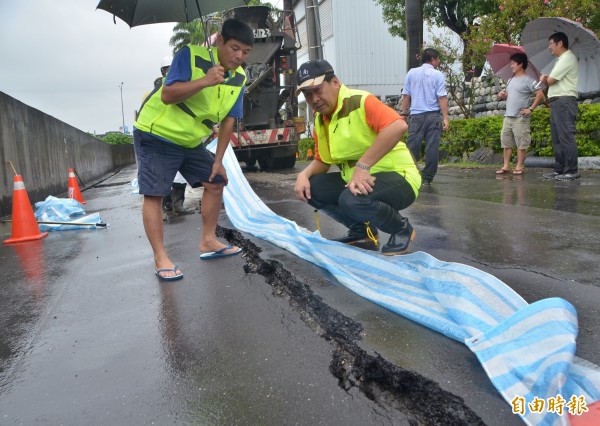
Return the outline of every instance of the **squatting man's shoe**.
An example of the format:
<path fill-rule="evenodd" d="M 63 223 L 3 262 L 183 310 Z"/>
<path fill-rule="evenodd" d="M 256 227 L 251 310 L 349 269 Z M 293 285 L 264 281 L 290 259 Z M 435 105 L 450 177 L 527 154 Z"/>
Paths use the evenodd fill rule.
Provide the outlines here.
<path fill-rule="evenodd" d="M 381 253 L 388 256 L 404 254 L 407 250 L 410 242 L 414 240 L 416 233 L 413 228 L 410 224 L 407 218 L 402 218 L 403 224 L 401 230 L 395 233 L 391 234 L 389 239 L 387 243 L 382 248 Z"/>
<path fill-rule="evenodd" d="M 356 223 L 349 228 L 347 234 L 343 237 L 332 239 L 335 241 L 368 249 L 377 249 L 377 240 L 378 230 L 366 223 Z"/>
<path fill-rule="evenodd" d="M 370 250 L 377 250 L 377 240 L 378 230 L 371 225 L 364 223 L 357 223 L 350 227 L 346 236 L 332 240 L 339 242 Z M 391 234 L 387 243 L 381 249 L 382 254 L 390 256 L 404 254 L 407 250 L 410 242 L 414 240 L 416 233 L 410 224 L 407 218 L 401 218 L 402 224 L 400 231 Z"/>

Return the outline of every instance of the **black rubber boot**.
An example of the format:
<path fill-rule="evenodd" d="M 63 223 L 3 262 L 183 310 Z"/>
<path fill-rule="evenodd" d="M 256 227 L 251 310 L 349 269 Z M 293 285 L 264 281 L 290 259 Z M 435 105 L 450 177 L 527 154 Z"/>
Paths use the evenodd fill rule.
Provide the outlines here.
<path fill-rule="evenodd" d="M 168 195 L 163 197 L 162 204 L 162 220 L 164 221 L 168 221 L 169 217 L 173 212 L 172 207 L 172 203 L 171 196 L 170 194 Z"/>
<path fill-rule="evenodd" d="M 172 212 L 172 204 L 171 195 L 163 196 L 162 207 L 163 212 L 173 213 Z"/>
<path fill-rule="evenodd" d="M 406 252 L 410 243 L 414 238 L 416 233 L 407 219 L 400 215 L 400 213 L 388 205 L 381 203 L 379 213 L 369 222 L 384 232 L 389 233 L 390 237 L 387 243 L 382 247 L 381 252 L 385 255 L 398 255 Z"/>
<path fill-rule="evenodd" d="M 185 198 L 185 194 L 186 184 L 173 183 L 171 195 L 173 206 L 173 213 L 179 215 L 183 215 L 194 214 L 196 210 L 188 209 L 183 206 Z"/>

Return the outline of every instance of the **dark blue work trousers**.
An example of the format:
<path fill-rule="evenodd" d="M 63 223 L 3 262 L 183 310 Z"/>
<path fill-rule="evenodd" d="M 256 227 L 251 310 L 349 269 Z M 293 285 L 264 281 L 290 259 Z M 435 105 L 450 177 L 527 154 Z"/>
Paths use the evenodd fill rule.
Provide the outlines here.
<path fill-rule="evenodd" d="M 431 182 L 437 172 L 439 159 L 439 150 L 442 127 L 442 116 L 440 111 L 433 111 L 414 115 L 410 115 L 408 124 L 409 128 L 407 141 L 407 145 L 416 162 L 421 158 L 421 151 L 423 142 L 425 142 L 425 165 L 421 172 L 422 180 Z"/>
<path fill-rule="evenodd" d="M 329 216 L 348 227 L 361 222 L 370 222 L 377 228 L 389 233 L 396 231 L 395 224 L 387 224 L 395 219 L 400 220 L 402 217 L 398 211 L 406 208 L 412 204 L 416 198 L 415 192 L 403 176 L 395 172 L 384 172 L 372 174 L 376 178 L 373 191 L 367 195 L 355 196 L 345 187 L 346 183 L 339 172 L 316 174 L 310 178 L 311 198 L 308 203 L 317 209 L 322 210 Z M 385 220 L 377 220 L 378 213 L 383 209 L 388 210 L 387 205 L 395 212 L 391 218 L 386 216 Z"/>

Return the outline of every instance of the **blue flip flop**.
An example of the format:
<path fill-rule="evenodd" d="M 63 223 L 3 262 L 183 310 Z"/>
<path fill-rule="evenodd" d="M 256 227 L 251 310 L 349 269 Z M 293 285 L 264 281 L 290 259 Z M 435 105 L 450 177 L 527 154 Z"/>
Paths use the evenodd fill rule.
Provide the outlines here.
<path fill-rule="evenodd" d="M 175 265 L 174 268 L 163 268 L 156 270 L 155 271 L 156 276 L 162 281 L 174 281 L 179 280 L 183 278 L 183 273 L 179 272 L 177 274 L 178 266 L 179 265 Z M 161 273 L 162 272 L 173 272 L 176 274 L 172 276 L 164 276 L 160 275 Z"/>
<path fill-rule="evenodd" d="M 199 256 L 201 260 L 207 260 L 224 257 L 236 255 L 242 252 L 242 248 L 239 248 L 235 251 L 230 253 L 226 253 L 224 252 L 233 248 L 233 246 L 229 245 L 217 251 L 204 253 Z"/>

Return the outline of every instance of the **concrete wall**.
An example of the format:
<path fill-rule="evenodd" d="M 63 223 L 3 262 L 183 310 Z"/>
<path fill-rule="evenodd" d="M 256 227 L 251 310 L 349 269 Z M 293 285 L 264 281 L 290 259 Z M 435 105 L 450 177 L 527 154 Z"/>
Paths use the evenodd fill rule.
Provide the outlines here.
<path fill-rule="evenodd" d="M 89 134 L 64 123 L 5 94 L 0 91 L 0 163 L 2 167 L 0 174 L 0 217 L 10 216 L 12 209 L 13 179 L 14 173 L 8 163 L 10 161 L 23 178 L 31 204 L 45 199 L 48 195 L 63 196 L 67 193 L 68 169 L 73 167 L 85 185 L 115 169 L 135 162 L 133 145 L 110 145 Z"/>
<path fill-rule="evenodd" d="M 343 83 L 349 87 L 365 90 L 384 100 L 389 97 L 399 97 L 406 74 L 406 56 L 407 52 L 406 41 L 389 33 L 387 26 L 382 23 L 382 7 L 372 0 L 319 0 L 319 12 L 323 57 L 331 64 Z M 294 2 L 294 9 L 302 47 L 297 52 L 298 65 L 309 60 L 305 12 L 305 0 Z M 305 104 L 302 96 L 299 102 Z"/>

